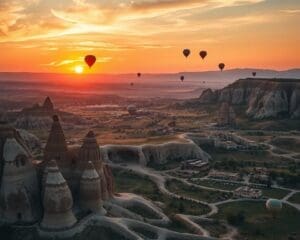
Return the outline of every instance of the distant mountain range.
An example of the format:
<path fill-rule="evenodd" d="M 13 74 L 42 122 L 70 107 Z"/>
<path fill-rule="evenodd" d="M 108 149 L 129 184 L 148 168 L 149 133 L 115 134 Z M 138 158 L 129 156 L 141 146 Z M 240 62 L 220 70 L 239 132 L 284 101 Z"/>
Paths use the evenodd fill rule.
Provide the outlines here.
<path fill-rule="evenodd" d="M 102 74 L 80 75 L 70 74 L 48 73 L 35 73 L 15 72 L 17 73 L 9 72 L 4 72 L 0 73 L 0 81 L 19 81 L 34 82 L 39 81 L 48 82 L 53 82 L 53 80 L 61 82 L 65 82 L 65 80 L 74 79 L 84 79 L 85 81 L 100 82 L 118 82 L 135 81 L 148 82 L 158 81 L 162 83 L 166 83 L 170 81 L 177 81 L 181 75 L 185 75 L 185 82 L 191 83 L 196 82 L 202 82 L 219 83 L 224 82 L 223 86 L 217 86 L 222 87 L 238 79 L 252 77 L 252 72 L 256 72 L 256 78 L 300 78 L 300 69 L 292 69 L 283 71 L 279 71 L 266 69 L 234 69 L 226 70 L 222 72 L 218 71 L 190 72 L 153 74 L 143 73 L 142 74 L 141 78 L 137 78 L 137 74 Z"/>

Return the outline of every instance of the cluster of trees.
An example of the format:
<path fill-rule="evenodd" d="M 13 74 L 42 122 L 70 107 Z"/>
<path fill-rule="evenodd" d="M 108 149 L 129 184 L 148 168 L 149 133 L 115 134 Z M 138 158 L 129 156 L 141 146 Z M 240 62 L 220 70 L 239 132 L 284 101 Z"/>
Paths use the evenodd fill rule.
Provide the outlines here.
<path fill-rule="evenodd" d="M 276 181 L 283 185 L 299 188 L 297 187 L 300 187 L 300 173 L 293 173 L 285 171 L 277 172 L 279 171 L 271 171 L 270 174 L 271 179 Z"/>
<path fill-rule="evenodd" d="M 245 213 L 242 211 L 237 212 L 239 213 L 231 213 L 226 216 L 227 222 L 232 225 L 235 226 L 239 226 L 244 224 L 245 220 Z"/>
<path fill-rule="evenodd" d="M 176 212 L 183 213 L 185 212 L 185 207 L 183 202 L 181 201 L 170 201 L 168 205 L 169 208 L 175 209 L 178 211 Z"/>
<path fill-rule="evenodd" d="M 222 169 L 226 170 L 237 171 L 242 168 L 251 167 L 258 167 L 258 163 L 254 161 L 243 161 L 231 159 L 225 160 L 227 159 L 221 161 L 217 161 L 215 162 L 213 167 L 216 169 Z"/>

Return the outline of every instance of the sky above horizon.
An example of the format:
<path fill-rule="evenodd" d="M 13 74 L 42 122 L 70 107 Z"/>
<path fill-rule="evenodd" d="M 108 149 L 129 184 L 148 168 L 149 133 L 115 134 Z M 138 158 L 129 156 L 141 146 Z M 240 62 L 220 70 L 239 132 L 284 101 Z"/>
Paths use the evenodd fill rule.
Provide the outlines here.
<path fill-rule="evenodd" d="M 264 68 L 281 70 L 300 67 L 300 0 L 139 0 L 0 0 L 0 71 L 53 72 L 68 73 L 73 72 L 76 67 L 83 66 L 86 73 L 168 72 L 217 70 L 218 63 L 224 62 L 227 68 Z M 97 58 L 97 62 L 90 71 L 86 66 L 83 60 L 86 54 L 94 54 Z M 183 48 L 189 48 L 192 52 L 187 60 L 182 53 Z M 199 50 L 206 50 L 208 55 L 204 62 L 199 56 Z"/>

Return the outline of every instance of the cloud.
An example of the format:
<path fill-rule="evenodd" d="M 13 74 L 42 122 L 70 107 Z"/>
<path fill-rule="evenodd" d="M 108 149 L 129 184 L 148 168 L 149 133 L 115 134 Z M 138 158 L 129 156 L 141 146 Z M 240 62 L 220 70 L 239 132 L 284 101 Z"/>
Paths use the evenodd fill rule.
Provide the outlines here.
<path fill-rule="evenodd" d="M 281 12 L 292 15 L 296 15 L 300 14 L 300 9 L 283 9 L 285 10 L 281 10 Z"/>
<path fill-rule="evenodd" d="M 58 0 L 22 0 L 0 0 L 0 35 L 2 35 L 0 42 L 14 42 L 23 41 L 46 40 L 71 36 L 76 36 L 89 35 L 93 39 L 101 33 L 103 39 L 108 39 L 108 36 L 139 37 L 143 37 L 178 31 L 179 27 L 182 32 L 194 32 L 200 29 L 218 28 L 217 22 L 224 19 L 221 15 L 212 21 L 200 20 L 192 20 L 188 18 L 193 15 L 201 15 L 202 12 L 217 8 L 225 8 L 250 4 L 256 4 L 264 0 L 161 0 L 145 0 L 133 1 L 125 0 L 121 2 L 117 0 L 106 1 L 84 0 L 63 1 L 58 4 Z M 122 50 L 129 47 L 122 44 L 119 46 L 97 46 L 99 48 L 109 49 L 117 51 Z M 239 17 L 229 17 L 225 18 L 227 25 L 239 23 L 235 20 Z M 79 46 L 73 49 L 77 51 L 91 49 L 96 46 Z M 155 43 L 149 43 L 148 47 L 155 46 Z M 249 23 L 255 21 L 249 18 Z M 240 24 L 246 24 L 245 20 Z M 56 48 L 52 46 L 51 49 Z"/>
<path fill-rule="evenodd" d="M 79 58 L 75 59 L 68 59 L 56 61 L 49 62 L 51 63 L 42 64 L 40 64 L 44 66 L 55 67 L 60 67 L 68 65 L 74 65 L 75 63 L 79 63 L 83 64 L 84 63 L 84 59 L 82 58 Z M 106 63 L 111 61 L 113 59 L 110 57 L 97 57 L 97 63 Z"/>

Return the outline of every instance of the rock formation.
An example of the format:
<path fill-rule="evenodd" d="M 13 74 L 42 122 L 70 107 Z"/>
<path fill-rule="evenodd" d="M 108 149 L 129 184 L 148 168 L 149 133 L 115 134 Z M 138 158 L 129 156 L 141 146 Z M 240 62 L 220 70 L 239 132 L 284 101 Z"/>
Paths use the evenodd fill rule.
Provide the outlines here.
<path fill-rule="evenodd" d="M 82 210 L 87 211 L 92 211 L 98 213 L 103 214 L 106 212 L 103 208 L 103 204 L 101 194 L 102 194 L 101 187 L 101 181 L 99 176 L 97 172 L 94 167 L 93 163 L 90 161 L 86 164 L 86 168 L 83 172 L 80 182 L 80 205 Z"/>
<path fill-rule="evenodd" d="M 52 102 L 50 98 L 51 97 L 46 97 L 46 98 L 43 103 L 41 107 L 38 103 L 37 103 L 32 106 L 33 107 L 28 108 L 24 108 L 21 113 L 24 115 L 41 116 L 51 116 L 56 113 L 54 112 L 56 111 Z"/>
<path fill-rule="evenodd" d="M 75 151 L 70 151 L 66 143 L 63 131 L 60 125 L 58 117 L 54 115 L 52 126 L 44 152 L 44 162 L 33 161 L 30 151 L 18 131 L 9 125 L 4 120 L 0 124 L 0 217 L 2 223 L 27 224 L 38 222 L 43 229 L 54 231 L 65 229 L 73 226 L 78 221 L 72 211 L 74 199 L 77 211 L 86 214 L 90 211 L 103 215 L 106 213 L 103 207 L 103 202 L 109 200 L 114 197 L 114 189 L 113 176 L 109 166 L 102 161 L 98 144 L 96 140 L 95 134 L 91 131 L 87 134 L 81 147 Z M 42 205 L 44 210 L 44 214 L 42 214 Z"/>
<path fill-rule="evenodd" d="M 213 92 L 210 89 L 203 92 L 199 99 L 199 103 L 205 103 L 228 102 L 234 105 L 247 105 L 247 110 L 246 112 L 249 117 L 257 119 L 285 117 L 292 118 L 300 118 L 300 80 L 294 79 L 241 79 L 220 90 Z"/>
<path fill-rule="evenodd" d="M 107 185 L 107 181 L 106 177 L 104 173 L 104 169 L 100 153 L 100 149 L 95 136 L 93 132 L 91 130 L 86 136 L 82 145 L 79 152 L 80 167 L 81 171 L 85 168 L 86 164 L 90 161 L 94 164 L 95 168 L 99 175 L 101 180 L 101 184 L 102 196 L 103 200 L 108 200 L 109 196 Z"/>
<path fill-rule="evenodd" d="M 200 98 L 200 102 L 203 103 L 211 103 L 217 101 L 217 96 L 211 89 L 207 89 L 203 91 Z"/>
<path fill-rule="evenodd" d="M 6 222 L 15 223 L 32 223 L 37 221 L 41 216 L 41 211 L 38 182 L 36 171 L 32 163 L 32 157 L 25 143 L 16 130 L 7 124 L 3 123 L 0 126 L 0 173 L 1 171 L 0 180 L 1 187 L 0 196 L 1 201 L 0 208 L 0 218 Z"/>
<path fill-rule="evenodd" d="M 147 144 L 139 146 L 128 146 L 124 145 L 120 146 L 114 145 L 107 145 L 101 148 L 101 152 L 103 159 L 109 162 L 122 163 L 120 162 L 133 163 L 138 163 L 142 165 L 160 164 L 164 164 L 170 161 L 181 161 L 193 159 L 200 159 L 207 160 L 211 157 L 199 147 L 195 143 L 191 141 L 186 142 L 172 142 L 161 144 Z"/>
<path fill-rule="evenodd" d="M 54 111 L 54 106 L 50 98 L 51 97 L 46 97 L 46 98 L 43 104 L 42 108 L 46 111 L 50 112 Z"/>
<path fill-rule="evenodd" d="M 108 166 L 104 164 L 101 158 L 100 149 L 96 139 L 95 134 L 90 130 L 85 137 L 82 146 L 78 149 L 68 149 L 63 131 L 60 124 L 57 116 L 54 116 L 52 126 L 46 146 L 44 151 L 44 155 L 45 163 L 49 162 L 49 160 L 53 159 L 57 160 L 57 163 L 63 176 L 66 180 L 74 196 L 75 200 L 77 200 L 79 193 L 78 191 L 82 175 L 89 161 L 92 162 L 100 178 L 101 186 L 101 197 L 103 201 L 105 201 L 113 197 L 113 177 L 111 171 L 107 170 Z"/>
<path fill-rule="evenodd" d="M 77 221 L 72 211 L 73 204 L 73 200 L 71 192 L 65 180 L 60 172 L 58 168 L 55 160 L 52 160 L 47 168 L 47 175 L 45 185 L 44 196 L 43 201 L 44 211 L 44 215 L 41 224 L 42 227 L 48 229 L 52 229 L 54 230 L 67 228 L 73 226 Z"/>
<path fill-rule="evenodd" d="M 20 135 L 24 141 L 26 145 L 27 146 L 28 146 L 31 152 L 35 151 L 36 149 L 37 151 L 41 150 L 41 142 L 39 138 L 33 134 L 23 129 L 19 129 L 17 130 Z"/>
<path fill-rule="evenodd" d="M 53 159 L 57 160 L 59 166 L 60 166 L 67 161 L 67 157 L 68 151 L 67 145 L 64 134 L 57 115 L 53 115 L 53 121 L 47 143 L 44 150 L 44 155 L 45 161 L 49 161 Z"/>
<path fill-rule="evenodd" d="M 236 116 L 234 110 L 231 105 L 227 102 L 223 102 L 219 110 L 218 119 L 218 125 L 221 126 L 235 126 L 236 124 Z"/>
<path fill-rule="evenodd" d="M 50 117 L 40 116 L 19 116 L 21 117 L 17 118 L 14 124 L 16 128 L 21 129 L 25 129 L 29 130 L 36 129 L 43 130 L 48 129 L 51 125 L 51 119 Z"/>

